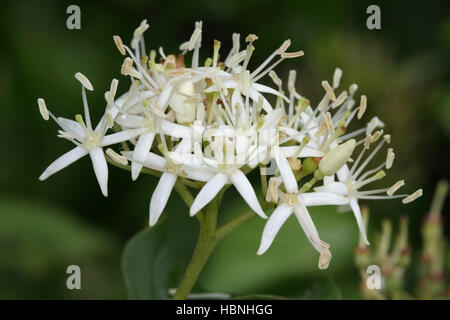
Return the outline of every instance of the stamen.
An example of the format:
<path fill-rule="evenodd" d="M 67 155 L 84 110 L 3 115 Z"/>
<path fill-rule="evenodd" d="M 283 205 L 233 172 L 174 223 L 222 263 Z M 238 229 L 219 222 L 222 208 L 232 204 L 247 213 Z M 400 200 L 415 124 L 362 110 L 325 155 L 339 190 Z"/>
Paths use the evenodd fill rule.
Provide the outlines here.
<path fill-rule="evenodd" d="M 250 34 L 246 37 L 245 42 L 247 42 L 252 43 L 257 40 L 258 40 L 258 36 L 254 34 Z"/>
<path fill-rule="evenodd" d="M 391 168 L 395 157 L 395 153 L 393 152 L 393 148 L 388 148 L 387 152 L 386 165 L 386 169 L 390 169 Z"/>
<path fill-rule="evenodd" d="M 350 96 L 353 96 L 356 91 L 357 91 L 358 87 L 358 85 L 356 84 L 352 84 L 351 86 L 350 84 L 349 91 Z"/>
<path fill-rule="evenodd" d="M 405 184 L 404 180 L 401 180 L 397 182 L 386 191 L 388 192 L 386 192 L 388 196 L 391 196 L 403 186 L 405 185 Z"/>
<path fill-rule="evenodd" d="M 75 75 L 75 78 L 81 83 L 83 87 L 90 91 L 93 91 L 93 87 L 88 78 L 81 73 L 79 72 L 78 71 Z"/>
<path fill-rule="evenodd" d="M 331 133 L 334 133 L 335 131 L 332 121 L 330 112 L 327 112 L 323 114 L 323 121 L 324 121 L 328 131 Z"/>
<path fill-rule="evenodd" d="M 318 111 L 322 112 L 327 110 L 328 108 L 329 103 L 330 99 L 328 95 L 329 94 L 325 94 L 321 101 L 320 102 L 317 108 Z"/>
<path fill-rule="evenodd" d="M 300 50 L 301 51 L 287 53 L 285 52 L 280 54 L 281 57 L 284 58 L 294 58 L 299 57 L 304 55 L 304 51 Z"/>
<path fill-rule="evenodd" d="M 288 39 L 276 50 L 256 69 L 251 73 L 251 77 L 253 78 L 261 72 L 264 67 L 273 60 L 274 57 L 283 53 L 288 49 L 291 43 L 289 39 Z"/>
<path fill-rule="evenodd" d="M 362 95 L 360 99 L 360 103 L 359 110 L 357 116 L 358 121 L 360 119 L 361 119 L 366 110 L 367 106 L 367 97 L 364 95 Z"/>
<path fill-rule="evenodd" d="M 298 156 L 304 148 L 309 142 L 310 141 L 310 137 L 309 136 L 305 136 L 302 140 L 301 144 L 300 145 L 293 155 L 292 157 L 295 158 L 299 157 Z"/>
<path fill-rule="evenodd" d="M 378 145 L 367 158 L 364 162 L 358 169 L 355 173 L 354 176 L 354 178 L 357 178 L 362 171 L 376 154 L 381 148 L 383 145 L 385 141 L 383 139 Z"/>
<path fill-rule="evenodd" d="M 128 76 L 128 75 L 138 79 L 142 79 L 142 74 L 137 71 L 133 66 L 133 59 L 126 57 L 124 60 L 124 61 L 121 68 L 121 74 Z"/>
<path fill-rule="evenodd" d="M 333 89 L 335 89 L 339 87 L 341 78 L 343 73 L 341 69 L 340 68 L 336 68 L 333 77 Z"/>
<path fill-rule="evenodd" d="M 321 85 L 325 90 L 330 100 L 335 101 L 336 99 L 336 97 L 334 92 L 330 85 L 329 85 L 328 81 L 324 80 L 326 81 L 322 81 Z"/>
<path fill-rule="evenodd" d="M 138 47 L 139 41 L 144 32 L 148 29 L 149 26 L 146 19 L 144 19 L 141 23 L 139 27 L 135 29 L 133 36 L 133 38 L 131 42 L 131 46 L 133 49 L 137 49 Z"/>
<path fill-rule="evenodd" d="M 124 48 L 123 43 L 120 36 L 115 35 L 114 34 L 113 39 L 117 48 L 122 55 L 126 55 L 126 52 Z"/>
<path fill-rule="evenodd" d="M 280 88 L 278 89 L 281 90 L 282 84 L 282 80 L 279 78 L 275 72 L 276 71 L 271 70 L 269 73 L 269 76 L 275 84 L 276 85 Z"/>
<path fill-rule="evenodd" d="M 408 196 L 402 200 L 402 203 L 405 204 L 409 203 L 415 200 L 423 195 L 423 190 L 421 189 L 419 189 L 412 194 Z"/>
<path fill-rule="evenodd" d="M 111 83 L 111 84 L 109 92 L 110 96 L 114 99 L 114 98 L 116 94 L 118 85 L 118 81 L 117 79 L 113 79 Z"/>
<path fill-rule="evenodd" d="M 43 119 L 47 121 L 48 119 L 49 121 L 49 113 L 44 100 L 43 98 L 38 98 L 37 100 L 39 108 L 40 113 Z"/>
<path fill-rule="evenodd" d="M 108 148 L 105 153 L 115 162 L 125 166 L 128 165 L 128 161 L 124 156 L 120 155 L 113 150 L 114 149 Z"/>
<path fill-rule="evenodd" d="M 380 180 L 386 176 L 386 173 L 382 170 L 381 170 L 376 173 L 376 174 L 369 178 L 357 184 L 357 187 L 358 189 L 374 181 Z"/>
<path fill-rule="evenodd" d="M 228 68 L 232 68 L 239 64 L 240 63 L 245 59 L 247 53 L 246 50 L 242 50 L 242 51 L 235 54 L 228 59 L 225 64 Z"/>
<path fill-rule="evenodd" d="M 295 70 L 290 70 L 288 80 L 288 89 L 291 93 L 295 91 L 295 86 L 296 76 L 297 74 Z"/>
<path fill-rule="evenodd" d="M 214 45 L 213 62 L 213 67 L 217 67 L 218 58 L 219 54 L 219 50 L 221 45 L 221 42 L 217 40 L 214 40 Z"/>
<path fill-rule="evenodd" d="M 346 91 L 343 91 L 332 104 L 331 107 L 333 109 L 337 108 L 339 106 L 347 99 L 348 95 Z"/>

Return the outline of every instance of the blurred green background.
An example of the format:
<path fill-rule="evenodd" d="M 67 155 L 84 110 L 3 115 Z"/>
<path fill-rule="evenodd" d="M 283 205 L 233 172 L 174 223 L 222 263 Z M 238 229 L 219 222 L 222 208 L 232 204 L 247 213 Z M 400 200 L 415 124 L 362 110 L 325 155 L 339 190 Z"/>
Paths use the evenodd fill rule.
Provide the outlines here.
<path fill-rule="evenodd" d="M 298 69 L 297 90 L 316 104 L 322 96 L 321 80 L 331 79 L 335 66 L 344 70 L 341 88 L 358 82 L 359 93 L 368 95 L 367 121 L 376 114 L 386 123 L 385 131 L 393 135 L 392 145 L 396 153 L 395 163 L 382 185 L 389 185 L 402 178 L 406 179 L 408 193 L 423 187 L 425 196 L 407 207 L 395 200 L 370 203 L 371 217 L 369 232 L 379 228 L 381 218 L 390 216 L 395 222 L 400 215 L 408 215 L 411 221 L 410 238 L 415 253 L 420 249 L 420 225 L 428 209 L 435 183 L 439 178 L 450 177 L 450 67 L 450 3 L 446 1 L 281 1 L 249 1 L 239 0 L 217 1 L 70 1 L 16 1 L 2 2 L 0 32 L 2 47 L 0 51 L 0 136 L 3 140 L 0 163 L 0 298 L 121 299 L 127 296 L 121 269 L 121 254 L 128 239 L 147 226 L 149 198 L 158 180 L 145 175 L 132 184 L 129 173 L 110 167 L 109 198 L 102 198 L 89 160 L 82 159 L 43 183 L 37 179 L 48 164 L 71 147 L 70 143 L 56 138 L 56 125 L 41 120 L 36 103 L 37 97 L 45 97 L 48 108 L 56 114 L 71 118 L 82 110 L 80 90 L 73 76 L 78 70 L 89 77 L 95 89 L 88 97 L 93 119 L 99 119 L 105 107 L 103 93 L 109 89 L 111 78 L 118 77 L 120 94 L 127 89 L 128 80 L 120 76 L 121 57 L 113 44 L 112 35 L 119 34 L 126 43 L 142 19 L 147 18 L 151 28 L 146 32 L 147 48 L 163 46 L 166 53 L 177 52 L 180 43 L 189 39 L 196 20 L 203 20 L 203 57 L 211 53 L 213 39 L 220 39 L 224 53 L 231 47 L 231 34 L 238 31 L 244 37 L 251 32 L 259 36 L 251 63 L 256 66 L 288 37 L 292 40 L 292 50 L 305 50 L 305 57 L 283 62 L 276 72 L 285 78 L 290 68 Z M 256 254 L 264 222 L 254 219 L 220 243 L 199 280 L 196 292 L 224 292 L 236 295 L 262 293 L 309 299 L 316 298 L 358 298 L 359 277 L 353 263 L 353 250 L 357 243 L 357 226 L 351 213 L 337 214 L 333 207 L 310 210 L 323 239 L 332 245 L 333 259 L 328 271 L 317 270 L 317 255 L 307 242 L 296 221 L 290 219 L 266 255 L 259 258 Z M 176 259 L 175 270 L 182 270 L 191 254 L 197 233 L 196 221 L 188 217 L 188 210 L 174 192 L 163 216 L 166 238 Z M 234 191 L 229 191 L 219 219 L 226 220 L 246 207 Z M 66 267 L 72 264 L 80 265 L 82 272 L 82 291 L 66 289 Z M 370 3 L 381 6 L 381 30 L 368 30 L 366 8 Z M 68 30 L 66 9 L 72 3 L 81 7 L 81 30 Z M 447 235 L 450 218 L 446 215 Z"/>

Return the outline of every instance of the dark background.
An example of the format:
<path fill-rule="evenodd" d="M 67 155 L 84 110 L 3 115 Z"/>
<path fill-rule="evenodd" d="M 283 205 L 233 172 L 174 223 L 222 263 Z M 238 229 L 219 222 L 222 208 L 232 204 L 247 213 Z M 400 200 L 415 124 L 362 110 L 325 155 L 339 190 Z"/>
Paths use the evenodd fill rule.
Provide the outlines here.
<path fill-rule="evenodd" d="M 287 38 L 292 40 L 291 50 L 305 50 L 305 57 L 283 62 L 276 70 L 285 80 L 291 67 L 298 70 L 297 90 L 316 106 L 324 92 L 319 83 L 325 79 L 331 80 L 335 66 L 343 69 L 342 88 L 356 82 L 359 86 L 358 93 L 368 95 L 367 121 L 376 114 L 386 123 L 385 131 L 393 136 L 392 145 L 396 154 L 394 166 L 380 185 L 389 185 L 402 178 L 406 180 L 408 193 L 423 187 L 424 197 L 406 206 L 395 200 L 370 202 L 371 216 L 369 235 L 379 228 L 381 218 L 390 217 L 396 225 L 400 215 L 408 215 L 411 221 L 410 238 L 415 254 L 420 248 L 420 229 L 422 220 L 428 209 L 436 181 L 449 176 L 450 98 L 449 54 L 450 50 L 450 3 L 446 1 L 237 1 L 118 1 L 7 1 L 2 4 L 0 30 L 0 134 L 2 145 L 0 160 L 0 298 L 126 298 L 126 292 L 121 273 L 121 251 L 130 237 L 147 226 L 149 198 L 158 180 L 144 175 L 132 184 L 129 173 L 110 167 L 109 198 L 102 198 L 89 160 L 82 159 L 43 183 L 37 179 L 48 164 L 71 147 L 70 143 L 56 139 L 56 124 L 44 122 L 39 114 L 36 99 L 44 96 L 49 109 L 57 115 L 71 118 L 82 110 L 79 85 L 72 76 L 79 71 L 89 77 L 96 91 L 88 95 L 92 118 L 99 119 L 105 107 L 104 94 L 114 77 L 119 79 L 119 94 L 129 86 L 119 72 L 122 61 L 111 36 L 118 33 L 127 44 L 142 19 L 147 18 L 151 28 L 145 33 L 147 49 L 163 46 L 166 53 L 178 53 L 178 45 L 190 38 L 196 20 L 203 20 L 202 59 L 212 53 L 212 41 L 218 38 L 222 43 L 222 52 L 229 52 L 232 32 L 241 32 L 241 39 L 251 32 L 259 36 L 251 62 L 254 68 Z M 351 213 L 337 214 L 333 208 L 323 208 L 310 211 L 321 235 L 332 246 L 333 258 L 328 271 L 317 271 L 317 253 L 310 247 L 296 221 L 290 219 L 267 254 L 262 257 L 255 256 L 264 222 L 255 219 L 220 244 L 201 277 L 197 291 L 225 292 L 234 294 L 269 293 L 302 298 L 358 298 L 358 274 L 353 265 L 353 249 L 357 243 L 357 226 Z M 161 222 L 171 224 L 171 241 L 183 243 L 182 258 L 188 259 L 197 233 L 195 220 L 188 218 L 188 210 L 174 192 Z M 66 267 L 71 264 L 80 265 L 82 272 L 82 291 L 68 291 L 65 285 Z M 381 9 L 381 30 L 368 30 L 366 9 L 369 4 L 378 4 Z M 66 9 L 72 3 L 81 7 L 81 30 L 68 30 Z M 245 206 L 235 192 L 230 191 L 220 216 L 244 210 Z M 378 161 L 382 161 L 386 154 L 380 154 Z"/>

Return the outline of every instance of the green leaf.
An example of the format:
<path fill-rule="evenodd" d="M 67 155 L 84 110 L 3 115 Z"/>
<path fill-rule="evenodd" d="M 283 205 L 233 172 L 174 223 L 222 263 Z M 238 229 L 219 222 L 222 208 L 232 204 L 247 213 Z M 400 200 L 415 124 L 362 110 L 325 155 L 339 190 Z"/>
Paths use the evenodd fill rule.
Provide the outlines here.
<path fill-rule="evenodd" d="M 127 244 L 123 254 L 122 262 L 124 275 L 129 297 L 131 299 L 166 299 L 170 297 L 168 291 L 172 284 L 174 265 L 174 260 L 167 241 L 166 241 L 164 225 L 157 225 L 156 227 L 148 228 L 135 235 Z"/>

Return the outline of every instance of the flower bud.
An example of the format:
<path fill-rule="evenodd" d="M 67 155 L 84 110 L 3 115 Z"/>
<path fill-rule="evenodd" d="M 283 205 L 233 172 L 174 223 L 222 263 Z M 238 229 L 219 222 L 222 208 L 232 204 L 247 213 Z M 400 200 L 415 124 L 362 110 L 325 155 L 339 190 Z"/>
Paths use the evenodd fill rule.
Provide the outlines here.
<path fill-rule="evenodd" d="M 335 174 L 349 159 L 355 147 L 356 143 L 355 139 L 351 139 L 328 152 L 321 160 L 319 163 L 319 169 L 323 175 L 328 176 Z"/>

